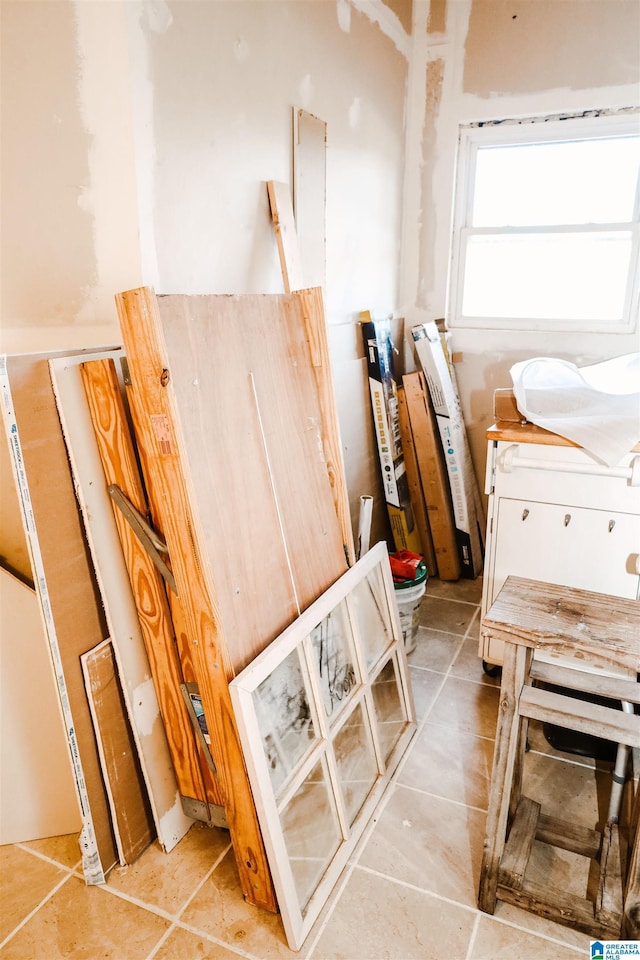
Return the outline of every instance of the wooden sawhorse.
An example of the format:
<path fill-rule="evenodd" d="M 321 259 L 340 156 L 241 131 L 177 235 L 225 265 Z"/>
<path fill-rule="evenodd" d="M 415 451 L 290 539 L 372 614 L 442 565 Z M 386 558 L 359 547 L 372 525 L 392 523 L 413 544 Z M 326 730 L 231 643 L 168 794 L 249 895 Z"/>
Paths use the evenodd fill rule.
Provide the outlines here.
<path fill-rule="evenodd" d="M 640 704 L 640 602 L 510 576 L 481 624 L 482 637 L 505 641 L 500 702 L 478 904 L 481 910 L 493 914 L 497 898 L 602 939 L 619 939 L 623 929 L 628 938 L 636 937 L 633 905 L 640 902 L 639 855 L 640 829 L 632 829 L 625 891 L 617 822 L 607 822 L 602 831 L 580 828 L 569 822 L 544 815 L 539 804 L 521 794 L 528 719 L 536 719 L 633 747 L 640 747 L 640 715 L 574 698 L 533 685 L 534 680 L 631 704 Z M 598 861 L 600 869 L 598 892 L 594 901 L 527 880 L 526 869 L 535 839 Z M 570 667 L 534 659 L 534 650 L 573 660 Z M 602 675 L 613 667 L 628 671 L 628 679 Z M 626 902 L 628 915 L 623 925 Z"/>

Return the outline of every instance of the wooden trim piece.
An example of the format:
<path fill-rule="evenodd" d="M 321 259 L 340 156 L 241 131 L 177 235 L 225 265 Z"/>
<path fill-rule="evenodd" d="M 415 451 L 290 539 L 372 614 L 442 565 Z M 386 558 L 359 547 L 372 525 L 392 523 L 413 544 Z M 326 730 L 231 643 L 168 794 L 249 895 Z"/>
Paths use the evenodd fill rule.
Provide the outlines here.
<path fill-rule="evenodd" d="M 461 572 L 455 533 L 455 527 L 446 471 L 443 461 L 441 445 L 424 375 L 420 371 L 403 376 L 403 384 L 409 417 L 426 505 L 428 518 L 435 551 L 439 577 L 443 580 L 458 580 Z"/>
<path fill-rule="evenodd" d="M 181 796 L 222 804 L 219 788 L 212 777 L 209 792 L 204 789 L 202 759 L 199 755 L 191 724 L 180 690 L 180 684 L 185 680 L 177 652 L 172 619 L 163 582 L 151 559 L 119 509 L 113 503 L 113 514 L 136 606 L 138 618 L 167 739 L 167 745 Z M 85 362 L 81 369 L 84 386 L 106 482 L 117 486 L 138 511 L 147 516 L 147 503 L 128 423 L 124 402 L 113 359 Z M 165 838 L 163 842 L 167 850 L 173 845 Z"/>
<path fill-rule="evenodd" d="M 184 627 L 191 644 L 194 669 L 202 697 L 211 740 L 211 749 L 223 789 L 225 808 L 243 892 L 248 902 L 276 911 L 276 900 L 229 693 L 228 680 L 233 668 L 222 632 L 219 608 L 210 588 L 211 579 L 207 559 L 200 547 L 193 513 L 182 437 L 178 433 L 178 410 L 171 384 L 171 377 L 156 297 L 150 289 L 142 288 L 117 295 L 116 302 L 132 378 L 130 393 L 132 418 L 139 445 L 144 452 L 148 488 L 162 508 L 162 529 L 168 548 L 185 618 Z"/>
<path fill-rule="evenodd" d="M 124 707 L 123 695 L 117 673 L 113 644 L 109 638 L 81 656 L 81 660 L 88 700 L 93 723 L 120 861 L 123 866 L 133 863 L 153 840 L 156 833 L 138 759 L 136 746 Z"/>
<path fill-rule="evenodd" d="M 343 541 L 347 563 L 352 566 L 356 559 L 348 494 L 345 479 L 345 473 L 339 424 L 335 400 L 322 293 L 321 288 L 311 288 L 295 293 L 301 302 L 305 325 L 311 353 L 311 359 L 317 390 L 321 416 L 322 442 L 330 483 Z"/>
<path fill-rule="evenodd" d="M 305 286 L 290 189 L 288 184 L 275 181 L 267 181 L 268 195 L 275 233 L 285 292 L 289 293 L 295 290 L 302 290 Z"/>
<path fill-rule="evenodd" d="M 436 555 L 428 519 L 426 505 L 420 477 L 419 468 L 406 400 L 404 386 L 398 386 L 397 390 L 398 412 L 399 425 L 412 509 L 418 530 L 425 562 L 429 576 L 434 578 L 438 575 Z"/>

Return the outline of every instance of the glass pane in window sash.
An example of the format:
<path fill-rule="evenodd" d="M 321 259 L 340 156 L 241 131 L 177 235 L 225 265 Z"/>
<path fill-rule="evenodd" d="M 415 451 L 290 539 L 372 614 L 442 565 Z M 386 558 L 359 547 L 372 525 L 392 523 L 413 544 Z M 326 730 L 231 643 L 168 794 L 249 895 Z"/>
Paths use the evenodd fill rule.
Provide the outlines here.
<path fill-rule="evenodd" d="M 388 759 L 405 728 L 407 723 L 400 694 L 396 660 L 394 656 L 385 665 L 380 673 L 372 684 L 372 690 L 375 713 L 378 724 L 378 733 L 385 761 Z"/>
<path fill-rule="evenodd" d="M 485 147 L 479 148 L 477 154 L 474 199 L 471 225 L 475 227 L 530 226 L 612 223 L 627 223 L 632 220 L 640 166 L 640 137 L 619 137 L 602 139 Z"/>
<path fill-rule="evenodd" d="M 351 826 L 375 783 L 378 777 L 378 771 L 367 713 L 361 701 L 356 707 L 336 736 L 333 744 L 339 780 L 350 825 Z"/>
<path fill-rule="evenodd" d="M 393 631 L 380 568 L 376 567 L 354 588 L 351 598 L 351 605 L 355 615 L 368 669 L 372 668 L 380 659 L 383 653 L 394 641 Z"/>
<path fill-rule="evenodd" d="M 348 699 L 350 693 L 357 684 L 357 679 L 350 622 L 345 602 L 342 601 L 315 629 L 310 636 L 318 669 L 321 689 L 326 715 L 330 722 L 335 721 Z"/>
<path fill-rule="evenodd" d="M 622 319 L 632 246 L 630 232 L 610 233 L 471 236 L 467 240 L 462 312 L 464 316 L 527 319 L 612 321 Z"/>
<path fill-rule="evenodd" d="M 342 842 L 342 836 L 324 759 L 315 766 L 300 786 L 281 814 L 282 831 L 292 871 L 300 908 L 303 913 L 310 899 Z"/>
<path fill-rule="evenodd" d="M 298 651 L 296 647 L 258 687 L 253 694 L 256 714 L 262 735 L 264 752 L 267 761 L 273 789 L 275 794 L 301 761 L 317 738 L 310 705 L 311 696 L 307 689 Z"/>

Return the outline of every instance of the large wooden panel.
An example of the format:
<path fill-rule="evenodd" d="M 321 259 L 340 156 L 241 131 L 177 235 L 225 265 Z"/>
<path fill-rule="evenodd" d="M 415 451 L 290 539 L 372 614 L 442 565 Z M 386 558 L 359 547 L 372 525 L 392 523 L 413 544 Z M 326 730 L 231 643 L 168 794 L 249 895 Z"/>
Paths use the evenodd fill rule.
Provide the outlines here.
<path fill-rule="evenodd" d="M 343 541 L 332 497 L 324 445 L 322 411 L 315 382 L 305 312 L 314 310 L 305 296 L 159 296 L 158 308 L 165 353 L 156 357 L 169 372 L 169 388 L 175 400 L 187 472 L 191 482 L 204 555 L 210 568 L 233 672 L 242 669 L 304 609 L 327 589 L 346 569 Z M 127 344 L 130 363 L 135 363 Z"/>
<path fill-rule="evenodd" d="M 63 710 L 83 819 L 81 842 L 85 877 L 89 883 L 101 882 L 117 860 L 108 804 L 102 778 L 79 657 L 106 638 L 107 630 L 75 496 L 67 455 L 50 378 L 47 356 L 25 355 L 4 358 L 0 369 L 7 427 L 14 468 L 20 487 L 22 508 L 36 584 L 39 592 Z"/>

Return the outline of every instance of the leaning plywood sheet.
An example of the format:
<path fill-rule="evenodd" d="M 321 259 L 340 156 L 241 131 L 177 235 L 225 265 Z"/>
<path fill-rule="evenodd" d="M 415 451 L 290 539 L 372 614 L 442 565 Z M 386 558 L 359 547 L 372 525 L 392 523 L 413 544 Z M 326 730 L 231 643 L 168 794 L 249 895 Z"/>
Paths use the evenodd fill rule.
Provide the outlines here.
<path fill-rule="evenodd" d="M 87 883 L 100 883 L 117 860 L 109 813 L 82 675 L 80 656 L 105 638 L 107 633 L 93 572 L 89 559 L 49 373 L 48 357 L 44 355 L 24 355 L 0 358 L 0 382 L 4 404 L 4 416 L 35 580 L 44 615 L 46 631 L 62 708 L 82 817 L 81 847 L 84 873 Z"/>
<path fill-rule="evenodd" d="M 83 355 L 51 359 L 50 366 L 55 394 L 87 537 L 122 683 L 125 702 L 133 732 L 160 842 L 166 851 L 171 850 L 193 823 L 183 813 L 148 659 L 130 586 L 115 519 L 82 380 L 82 367 L 86 363 L 121 359 L 121 351 L 106 354 Z M 132 796 L 130 816 L 134 816 L 138 801 Z M 182 707 L 181 698 L 178 690 L 175 701 Z"/>
<path fill-rule="evenodd" d="M 210 736 L 212 752 L 224 790 L 226 812 L 243 891 L 249 901 L 274 909 L 275 898 L 229 694 L 228 681 L 346 569 L 343 539 L 334 504 L 322 440 L 322 419 L 312 367 L 303 300 L 296 295 L 276 297 L 164 297 L 157 301 L 152 290 L 140 289 L 120 295 L 117 301 L 131 376 L 131 409 L 148 485 L 162 508 L 161 528 L 168 545 Z"/>
<path fill-rule="evenodd" d="M 111 640 L 107 639 L 92 650 L 82 655 L 81 661 L 105 785 L 111 809 L 112 822 L 121 865 L 132 864 L 156 836 L 153 821 L 139 765 L 136 745 L 127 718 Z"/>
<path fill-rule="evenodd" d="M 192 487 L 192 499 L 205 562 L 210 567 L 233 671 L 241 669 L 346 570 L 343 540 L 332 497 L 323 442 L 321 408 L 314 376 L 312 351 L 305 322 L 305 310 L 313 307 L 302 294 L 286 296 L 158 296 L 158 350 L 152 361 L 159 365 L 158 388 L 176 401 L 174 414 L 186 476 Z M 166 425 L 162 416 L 151 413 L 151 425 L 160 447 L 174 453 L 164 435 Z M 139 350 L 126 345 L 134 388 L 139 374 Z M 137 347 L 141 338 L 127 326 L 124 331 L 128 340 Z M 167 370 L 167 387 L 159 385 L 163 370 Z"/>
<path fill-rule="evenodd" d="M 80 832 L 81 820 L 51 663 L 36 592 L 0 567 L 0 845 Z"/>

